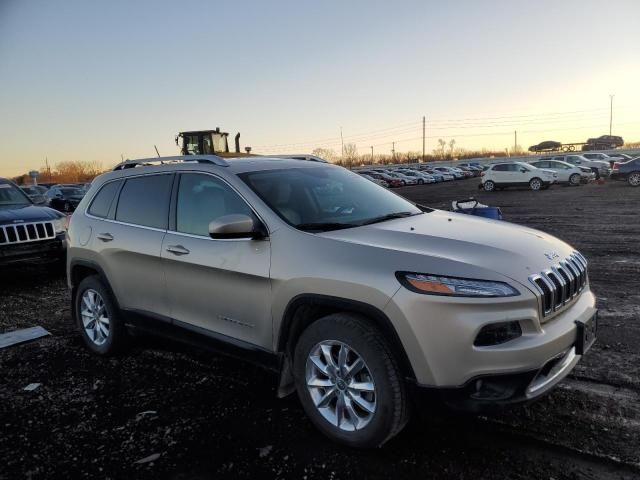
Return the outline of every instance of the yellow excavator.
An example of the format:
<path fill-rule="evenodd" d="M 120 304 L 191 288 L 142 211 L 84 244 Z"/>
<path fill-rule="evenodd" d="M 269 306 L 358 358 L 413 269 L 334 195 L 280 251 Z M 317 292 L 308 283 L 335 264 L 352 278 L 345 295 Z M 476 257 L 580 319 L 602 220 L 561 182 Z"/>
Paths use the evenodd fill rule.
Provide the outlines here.
<path fill-rule="evenodd" d="M 222 157 L 242 157 L 251 155 L 251 147 L 245 147 L 245 152 L 241 152 L 240 147 L 240 133 L 235 134 L 235 151 L 231 152 L 229 149 L 228 139 L 229 133 L 221 131 L 218 126 L 215 130 L 211 130 L 189 131 L 181 132 L 175 137 L 176 145 L 180 146 L 181 155 L 216 155 Z"/>

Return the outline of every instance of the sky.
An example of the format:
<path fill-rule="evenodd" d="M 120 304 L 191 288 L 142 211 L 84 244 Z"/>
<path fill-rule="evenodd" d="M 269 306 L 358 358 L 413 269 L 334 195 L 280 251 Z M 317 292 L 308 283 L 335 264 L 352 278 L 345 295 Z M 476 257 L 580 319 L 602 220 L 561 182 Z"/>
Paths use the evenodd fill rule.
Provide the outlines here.
<path fill-rule="evenodd" d="M 574 143 L 609 132 L 610 94 L 614 94 L 612 131 L 630 141 L 640 141 L 640 0 L 438 1 L 272 1 L 56 0 L 0 0 L 0 176 L 12 176 L 43 167 L 46 157 L 51 165 L 68 160 L 99 161 L 105 169 L 123 159 L 155 156 L 154 144 L 162 155 L 178 154 L 174 138 L 179 131 L 220 127 L 233 135 L 240 130 L 242 146 L 252 145 L 254 153 L 304 153 L 320 146 L 340 151 L 340 128 L 347 143 L 356 143 L 359 152 L 389 153 L 395 140 L 395 151 L 422 150 L 422 116 L 426 116 L 427 152 L 436 147 L 438 137 L 464 148 L 512 149 L 515 130 L 523 148 L 547 139 Z"/>

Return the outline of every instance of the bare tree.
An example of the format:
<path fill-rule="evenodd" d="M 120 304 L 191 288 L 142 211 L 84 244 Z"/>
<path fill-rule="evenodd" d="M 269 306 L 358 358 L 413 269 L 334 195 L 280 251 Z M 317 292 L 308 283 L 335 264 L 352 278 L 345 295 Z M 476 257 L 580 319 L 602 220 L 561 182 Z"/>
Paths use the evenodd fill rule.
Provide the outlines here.
<path fill-rule="evenodd" d="M 453 158 L 453 155 L 455 147 L 456 142 L 455 139 L 451 139 L 449 143 L 450 153 L 450 157 Z"/>
<path fill-rule="evenodd" d="M 344 150 L 343 163 L 347 166 L 351 167 L 358 159 L 358 154 L 356 144 L 352 143 L 344 144 Z"/>
<path fill-rule="evenodd" d="M 321 148 L 317 148 L 312 151 L 313 156 L 314 155 L 320 157 L 330 162 L 335 163 L 338 159 L 336 152 L 332 149 Z"/>
<path fill-rule="evenodd" d="M 439 152 L 441 159 L 444 159 L 445 157 L 445 150 L 447 143 L 442 139 L 438 139 L 439 148 Z"/>

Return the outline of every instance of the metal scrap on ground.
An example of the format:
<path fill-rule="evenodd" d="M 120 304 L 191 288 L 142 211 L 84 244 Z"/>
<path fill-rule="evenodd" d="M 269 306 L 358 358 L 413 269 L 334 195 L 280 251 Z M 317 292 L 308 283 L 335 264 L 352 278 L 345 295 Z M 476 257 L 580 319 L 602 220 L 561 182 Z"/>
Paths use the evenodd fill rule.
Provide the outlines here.
<path fill-rule="evenodd" d="M 0 349 L 3 348 L 14 345 L 31 341 L 44 336 L 51 335 L 44 327 L 37 326 L 24 329 L 22 329 L 0 334 Z"/>

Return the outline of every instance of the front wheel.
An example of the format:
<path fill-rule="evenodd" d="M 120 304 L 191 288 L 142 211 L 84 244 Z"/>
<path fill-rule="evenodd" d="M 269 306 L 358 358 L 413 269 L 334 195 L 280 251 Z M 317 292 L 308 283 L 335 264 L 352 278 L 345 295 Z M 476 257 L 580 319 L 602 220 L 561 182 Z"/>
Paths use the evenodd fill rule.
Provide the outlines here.
<path fill-rule="evenodd" d="M 302 333 L 296 345 L 294 359 L 294 374 L 297 392 L 304 409 L 315 426 L 324 434 L 333 440 L 352 447 L 370 448 L 379 446 L 401 431 L 409 417 L 409 404 L 401 372 L 392 352 L 383 334 L 364 317 L 342 313 L 327 316 L 313 323 Z"/>
<path fill-rule="evenodd" d="M 417 183 L 419 184 L 417 185 L 423 185 L 424 183 L 425 182 L 421 179 L 418 179 Z"/>
<path fill-rule="evenodd" d="M 489 180 L 484 182 L 483 187 L 485 191 L 490 192 L 495 190 L 495 183 L 492 181 Z"/>
<path fill-rule="evenodd" d="M 533 178 L 529 183 L 530 189 L 533 191 L 537 191 L 541 189 L 543 185 L 541 180 L 537 178 Z"/>
<path fill-rule="evenodd" d="M 577 173 L 573 173 L 569 178 L 569 181 L 570 185 L 576 186 L 580 184 L 581 180 L 581 175 Z"/>
<path fill-rule="evenodd" d="M 629 185 L 635 187 L 640 186 L 640 172 L 633 172 L 628 176 L 627 181 Z"/>

